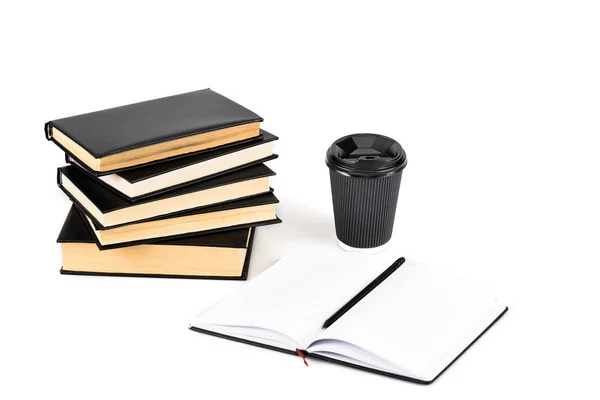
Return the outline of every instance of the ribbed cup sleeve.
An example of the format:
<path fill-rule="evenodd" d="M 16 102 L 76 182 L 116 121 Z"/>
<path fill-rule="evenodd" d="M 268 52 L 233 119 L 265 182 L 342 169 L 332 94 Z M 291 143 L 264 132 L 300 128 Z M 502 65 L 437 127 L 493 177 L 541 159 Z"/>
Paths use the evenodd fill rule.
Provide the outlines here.
<path fill-rule="evenodd" d="M 350 247 L 359 248 L 371 248 L 383 245 L 391 239 L 402 173 L 401 171 L 391 175 L 380 177 L 352 177 L 344 175 L 330 169 L 330 174 L 335 224 L 336 233 L 339 240 Z"/>

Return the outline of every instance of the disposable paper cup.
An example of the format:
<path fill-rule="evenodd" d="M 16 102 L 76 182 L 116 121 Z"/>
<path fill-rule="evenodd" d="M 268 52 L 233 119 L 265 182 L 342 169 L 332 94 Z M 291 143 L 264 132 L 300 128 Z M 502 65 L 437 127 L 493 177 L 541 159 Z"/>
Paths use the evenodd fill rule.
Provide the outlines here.
<path fill-rule="evenodd" d="M 402 173 L 407 163 L 406 153 L 398 142 L 385 136 L 374 134 L 352 134 L 336 140 L 326 152 L 326 163 L 330 170 L 330 175 L 336 234 L 340 245 L 344 250 L 371 253 L 382 251 L 387 247 L 392 235 Z"/>

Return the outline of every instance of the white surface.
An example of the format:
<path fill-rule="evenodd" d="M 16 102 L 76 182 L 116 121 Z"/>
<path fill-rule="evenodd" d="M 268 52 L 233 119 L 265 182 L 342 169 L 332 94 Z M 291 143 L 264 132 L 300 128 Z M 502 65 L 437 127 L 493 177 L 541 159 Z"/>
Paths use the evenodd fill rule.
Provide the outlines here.
<path fill-rule="evenodd" d="M 336 312 L 368 285 L 395 261 L 389 257 L 360 256 L 320 251 L 304 251 L 300 253 L 291 252 L 258 277 L 204 311 L 192 322 L 192 326 L 214 332 L 290 350 L 305 349 L 312 353 L 322 354 L 365 366 L 430 382 L 505 311 L 505 306 L 492 295 L 462 277 L 455 276 L 437 268 L 406 262 L 376 287 L 369 294 L 325 330 L 322 325 Z"/>
<path fill-rule="evenodd" d="M 2 135 L 2 274 L 0 278 L 0 338 L 1 398 L 177 398 L 204 397 L 302 399 L 315 393 L 324 398 L 454 398 L 471 399 L 545 396 L 598 398 L 600 273 L 599 116 L 600 103 L 599 4 L 593 1 L 413 2 L 392 8 L 375 1 L 363 6 L 307 1 L 292 7 L 285 2 L 229 2 L 138 4 L 39 2 L 3 2 L 1 83 Z M 379 132 L 398 139 L 406 149 L 409 163 L 403 175 L 394 236 L 387 252 L 418 262 L 439 266 L 486 286 L 509 305 L 510 312 L 432 386 L 424 387 L 316 361 L 307 368 L 298 358 L 189 332 L 186 325 L 199 311 L 242 285 L 238 282 L 80 277 L 59 276 L 60 256 L 55 240 L 70 205 L 56 185 L 56 167 L 65 162 L 60 150 L 43 138 L 43 125 L 47 120 L 211 86 L 265 117 L 264 128 L 282 137 L 275 147 L 281 158 L 269 164 L 279 174 L 271 181 L 281 202 L 278 212 L 284 224 L 258 229 L 250 274 L 255 277 L 295 246 L 336 250 L 325 150 L 334 139 L 351 132 Z"/>
<path fill-rule="evenodd" d="M 357 248 L 349 246 L 344 243 L 338 239 L 337 244 L 345 251 L 354 253 L 369 254 L 377 254 L 382 252 L 386 250 L 389 246 L 390 245 L 390 241 L 382 245 L 376 247 L 370 248 Z"/>

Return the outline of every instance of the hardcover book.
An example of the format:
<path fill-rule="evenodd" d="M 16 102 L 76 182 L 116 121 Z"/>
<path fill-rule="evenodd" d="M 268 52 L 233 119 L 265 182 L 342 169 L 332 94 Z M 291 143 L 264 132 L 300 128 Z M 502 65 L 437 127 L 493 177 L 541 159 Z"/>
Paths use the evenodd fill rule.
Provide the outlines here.
<path fill-rule="evenodd" d="M 186 186 L 179 189 L 132 203 L 124 199 L 102 185 L 98 184 L 97 180 L 74 166 L 62 167 L 58 169 L 58 185 L 67 194 L 69 198 L 85 211 L 94 222 L 101 228 L 105 228 L 123 225 L 146 220 L 157 217 L 162 217 L 190 210 L 270 192 L 269 177 L 275 173 L 264 165 L 259 164 L 205 181 Z"/>
<path fill-rule="evenodd" d="M 128 246 L 137 244 L 154 243 L 170 239 L 188 237 L 203 233 L 213 233 L 279 223 L 282 221 L 276 216 L 275 205 L 279 201 L 272 192 L 217 205 L 187 211 L 164 217 L 154 218 L 140 222 L 108 228 L 103 228 L 93 221 L 85 212 L 78 208 L 90 233 L 97 245 L 101 250 Z"/>
<path fill-rule="evenodd" d="M 271 160 L 278 157 L 273 152 L 273 142 L 279 138 L 261 129 L 261 136 L 255 140 L 245 142 L 171 160 L 131 169 L 113 174 L 98 176 L 98 181 L 129 201 L 136 201 L 151 196 L 162 193 L 193 183 L 206 180 L 217 176 Z M 67 154 L 66 161 L 95 176 L 95 174 L 84 165 L 79 163 Z"/>
<path fill-rule="evenodd" d="M 388 255 L 368 256 L 342 253 L 338 252 L 307 252 L 288 255 L 261 275 L 200 314 L 190 326 L 192 330 L 302 357 L 307 364 L 306 357 L 312 357 L 400 379 L 426 384 L 433 382 L 506 313 L 507 307 L 485 290 L 443 270 L 420 264 L 406 263 L 403 257 L 393 262 Z"/>
<path fill-rule="evenodd" d="M 76 207 L 72 206 L 65 221 L 57 241 L 60 245 L 63 259 L 61 274 L 131 276 L 150 277 L 185 278 L 228 279 L 245 280 L 247 276 L 254 234 L 254 228 L 242 229 L 213 234 L 193 236 L 186 238 L 102 251 L 97 247 Z"/>
<path fill-rule="evenodd" d="M 72 157 L 92 170 L 101 173 L 107 173 L 217 147 L 252 139 L 259 136 L 259 128 L 262 118 L 248 109 L 209 89 L 196 91 L 128 105 L 51 121 L 45 124 L 46 138 L 54 142 Z"/>

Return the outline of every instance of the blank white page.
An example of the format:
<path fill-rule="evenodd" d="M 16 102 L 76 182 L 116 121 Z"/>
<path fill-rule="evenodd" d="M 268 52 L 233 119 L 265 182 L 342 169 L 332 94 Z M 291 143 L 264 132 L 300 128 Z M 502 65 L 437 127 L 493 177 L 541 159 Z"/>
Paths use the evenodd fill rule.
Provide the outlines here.
<path fill-rule="evenodd" d="M 370 360 L 383 359 L 416 378 L 426 380 L 432 380 L 506 309 L 492 295 L 461 278 L 450 275 L 439 269 L 407 262 L 318 337 L 323 345 L 316 344 L 315 348 L 323 349 L 330 343 L 331 350 L 358 359 L 365 359 L 365 351 L 375 356 Z"/>
<path fill-rule="evenodd" d="M 246 284 L 237 291 L 199 315 L 192 326 L 227 334 L 228 329 L 232 336 L 239 335 L 240 330 L 234 327 L 256 327 L 282 334 L 291 339 L 289 345 L 291 349 L 298 347 L 304 349 L 312 342 L 321 331 L 323 323 L 327 319 L 393 263 L 396 259 L 391 255 L 366 256 L 337 252 L 317 252 L 293 253 L 286 256 L 258 277 Z M 271 335 L 270 340 L 283 340 L 275 335 Z"/>

